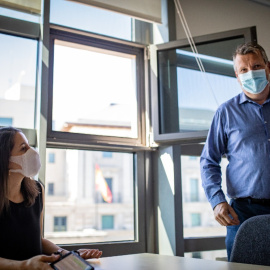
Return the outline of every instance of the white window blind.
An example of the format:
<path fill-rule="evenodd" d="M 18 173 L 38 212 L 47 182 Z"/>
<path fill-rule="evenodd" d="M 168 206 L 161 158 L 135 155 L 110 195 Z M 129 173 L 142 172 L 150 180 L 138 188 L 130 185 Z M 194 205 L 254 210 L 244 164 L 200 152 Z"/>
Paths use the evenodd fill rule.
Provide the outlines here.
<path fill-rule="evenodd" d="M 42 13 L 41 12 L 41 0 L 0 0 L 0 6 L 4 7 L 21 11 L 29 13 L 38 14 Z"/>
<path fill-rule="evenodd" d="M 105 9 L 110 10 L 134 17 L 142 20 L 159 23 L 162 23 L 161 16 L 161 0 L 68 0 L 71 1 L 78 2 Z"/>

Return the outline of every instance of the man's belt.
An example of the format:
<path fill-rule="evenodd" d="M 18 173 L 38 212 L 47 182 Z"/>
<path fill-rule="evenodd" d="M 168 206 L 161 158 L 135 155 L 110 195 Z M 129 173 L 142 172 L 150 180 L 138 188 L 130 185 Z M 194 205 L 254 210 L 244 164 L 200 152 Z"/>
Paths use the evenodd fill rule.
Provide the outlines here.
<path fill-rule="evenodd" d="M 235 198 L 236 201 L 245 201 L 250 202 L 256 204 L 266 205 L 270 205 L 270 199 L 258 199 L 250 197 L 246 197 L 244 198 Z"/>

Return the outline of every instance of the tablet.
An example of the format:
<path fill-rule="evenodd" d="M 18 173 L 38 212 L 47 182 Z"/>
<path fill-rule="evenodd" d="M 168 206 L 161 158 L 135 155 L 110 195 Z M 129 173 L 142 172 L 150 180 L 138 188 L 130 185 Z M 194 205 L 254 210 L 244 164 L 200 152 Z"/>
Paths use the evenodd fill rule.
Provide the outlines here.
<path fill-rule="evenodd" d="M 94 270 L 94 267 L 89 264 L 89 263 L 82 258 L 75 252 L 71 251 L 55 262 L 51 263 L 51 267 L 56 270 Z"/>

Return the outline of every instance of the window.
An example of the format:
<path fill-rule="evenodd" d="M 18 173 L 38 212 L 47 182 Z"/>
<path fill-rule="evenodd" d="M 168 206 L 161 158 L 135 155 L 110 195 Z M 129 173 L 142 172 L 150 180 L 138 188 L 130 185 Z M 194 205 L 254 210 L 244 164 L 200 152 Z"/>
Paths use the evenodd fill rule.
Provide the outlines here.
<path fill-rule="evenodd" d="M 54 194 L 54 183 L 48 183 L 48 194 L 49 196 L 53 196 Z"/>
<path fill-rule="evenodd" d="M 102 156 L 105 158 L 112 158 L 112 152 L 102 152 Z"/>
<path fill-rule="evenodd" d="M 48 162 L 51 163 L 55 163 L 55 153 L 49 153 L 48 156 Z"/>
<path fill-rule="evenodd" d="M 117 137 L 113 140 L 129 144 L 132 142 L 138 145 L 143 144 L 142 134 L 143 128 L 142 110 L 143 102 L 142 90 L 143 74 L 143 52 L 142 48 L 101 40 L 89 37 L 81 37 L 79 40 L 75 35 L 52 30 L 51 38 L 53 53 L 53 61 L 51 61 L 53 73 L 51 74 L 52 92 L 51 105 L 51 112 L 48 137 L 51 137 L 54 142 L 56 137 L 67 138 L 72 138 L 74 133 L 80 135 L 76 137 L 85 140 L 90 140 L 91 137 L 99 136 L 98 141 L 108 140 L 107 138 Z M 74 39 L 73 43 L 65 39 L 69 40 Z"/>
<path fill-rule="evenodd" d="M 36 74 L 37 52 L 37 41 L 32 39 L 9 35 L 0 33 L 0 109 L 1 107 L 0 116 L 2 120 L 2 125 L 11 125 L 22 128 L 34 129 L 35 110 Z"/>
<path fill-rule="evenodd" d="M 145 246 L 144 217 L 144 188 L 145 176 L 143 172 L 145 158 L 144 153 L 145 141 L 145 98 L 146 94 L 144 77 L 145 69 L 145 46 L 127 41 L 130 37 L 125 37 L 126 41 L 106 37 L 91 33 L 90 26 L 95 28 L 95 33 L 99 32 L 102 27 L 108 31 L 109 17 L 104 19 L 103 11 L 98 10 L 96 14 L 86 5 L 64 1 L 51 1 L 50 19 L 51 25 L 49 36 L 49 64 L 48 107 L 43 103 L 44 108 L 48 109 L 47 126 L 47 153 L 54 152 L 57 157 L 52 167 L 47 158 L 46 179 L 53 180 L 54 186 L 54 195 L 46 198 L 45 236 L 59 244 L 66 244 L 72 249 L 78 249 L 81 244 L 90 248 L 93 245 L 103 250 L 107 250 L 106 254 L 117 254 L 114 250 L 107 247 L 104 243 L 116 241 L 115 245 L 142 252 L 146 250 Z M 59 205 L 61 205 L 61 214 L 67 216 L 68 224 L 68 230 L 66 234 L 56 234 L 53 229 L 51 219 L 55 216 L 59 216 Z M 120 28 L 115 15 L 112 25 L 116 25 L 120 34 L 128 21 L 128 28 L 133 29 L 130 20 L 123 22 L 119 16 Z M 61 2 L 65 5 L 60 15 L 55 16 L 56 7 L 60 7 Z M 114 219 L 104 217 L 112 214 Z M 72 12 L 65 12 L 72 6 Z M 97 21 L 102 18 L 102 25 Z M 109 230 L 103 230 L 104 225 Z M 78 19 L 71 20 L 73 16 Z M 81 27 L 82 22 L 86 28 Z M 86 20 L 83 13 L 87 15 Z"/>
<path fill-rule="evenodd" d="M 54 231 L 56 232 L 60 232 L 67 231 L 67 217 L 54 217 Z"/>
<path fill-rule="evenodd" d="M 159 93 L 161 102 L 160 107 L 164 109 L 160 113 L 162 121 L 160 128 L 162 133 L 186 132 L 204 130 L 208 129 L 215 111 L 220 104 L 239 93 L 241 90 L 234 75 L 232 56 L 233 50 L 238 43 L 243 43 L 243 39 L 239 38 L 227 41 L 212 42 L 206 45 L 197 45 L 198 50 L 206 71 L 205 73 L 200 71 L 196 65 L 196 60 L 189 47 L 180 48 L 163 51 L 158 52 L 159 62 L 160 77 Z M 220 46 L 232 49 L 228 56 L 223 55 L 222 58 L 212 55 L 219 55 L 219 50 Z M 173 113 L 174 115 L 169 122 L 166 116 Z M 177 91 L 169 90 L 176 85 Z M 165 72 L 169 73 L 170 77 L 166 76 Z M 168 97 L 168 91 L 170 91 L 170 95 Z"/>
<path fill-rule="evenodd" d="M 201 185 L 199 157 L 213 116 L 218 105 L 241 92 L 240 88 L 235 77 L 232 62 L 232 55 L 237 45 L 244 42 L 256 42 L 256 27 L 240 29 L 193 38 L 198 50 L 196 57 L 200 58 L 205 68 L 205 72 L 201 72 L 189 46 L 188 40 L 180 40 L 158 45 L 150 46 L 151 83 L 152 89 L 151 103 L 153 110 L 153 119 L 154 141 L 160 145 L 156 155 L 158 167 L 157 174 L 159 186 L 158 191 L 158 208 L 159 237 L 175 245 L 174 254 L 182 257 L 185 252 L 197 252 L 199 247 L 201 251 L 224 249 L 226 229 L 217 223 L 214 218 L 213 211 L 207 200 Z M 226 161 L 222 161 L 221 167 L 224 175 L 224 167 L 226 168 Z M 163 246 L 159 244 L 159 250 L 166 252 Z M 223 190 L 226 194 L 225 182 L 223 179 Z M 198 179 L 198 185 L 193 181 L 189 179 Z M 170 215 L 171 225 L 167 220 Z"/>
<path fill-rule="evenodd" d="M 201 225 L 201 217 L 200 213 L 191 213 L 191 225 L 192 227 L 196 227 Z"/>
<path fill-rule="evenodd" d="M 190 200 L 191 202 L 195 202 L 199 201 L 199 194 L 198 179 L 194 178 L 191 178 L 190 181 Z"/>
<path fill-rule="evenodd" d="M 13 120 L 12 118 L 4 117 L 0 117 L 0 126 L 12 126 Z"/>
<path fill-rule="evenodd" d="M 226 228 L 222 226 L 214 219 L 213 210 L 210 204 L 206 198 L 202 185 L 200 171 L 200 160 L 198 157 L 197 161 L 191 160 L 189 155 L 181 155 L 182 187 L 183 209 L 184 233 L 184 237 L 194 237 L 217 236 L 225 236 L 226 232 Z M 226 187 L 225 182 L 226 168 L 229 162 L 224 158 L 221 163 L 222 175 L 223 180 L 222 183 L 223 190 L 226 195 Z M 194 209 L 196 209 L 196 213 L 194 213 Z"/>
<path fill-rule="evenodd" d="M 94 47 L 81 45 L 55 40 L 54 52 L 53 113 L 54 130 L 59 131 L 99 135 L 138 138 L 137 123 L 136 72 L 136 56 L 134 55 L 116 53 L 109 50 L 98 49 Z M 65 101 L 63 105 L 63 96 L 65 96 Z"/>
<path fill-rule="evenodd" d="M 235 77 L 233 66 L 232 56 L 237 45 L 246 42 L 252 35 L 252 40 L 256 40 L 255 28 L 247 28 L 194 38 L 194 40 L 199 54 L 194 55 L 186 40 L 181 40 L 157 46 L 157 69 L 158 75 L 157 79 L 153 76 L 152 84 L 157 84 L 157 92 L 155 92 L 152 104 L 154 108 L 154 124 L 155 140 L 158 142 L 181 139 L 201 138 L 206 136 L 214 114 L 219 105 L 241 92 L 241 89 Z M 204 69 L 200 70 L 197 61 L 199 58 L 202 62 Z M 153 68 L 155 68 L 153 59 Z"/>
<path fill-rule="evenodd" d="M 47 195 L 45 199 L 45 210 L 44 229 L 45 237 L 56 243 L 68 244 L 79 243 L 108 242 L 106 241 L 134 241 L 138 239 L 135 227 L 137 223 L 136 197 L 134 197 L 136 177 L 134 170 L 135 155 L 131 153 L 125 153 L 113 152 L 114 159 L 103 159 L 101 151 L 95 151 L 64 149 L 55 149 L 58 157 L 53 166 L 46 165 L 46 182 L 49 182 Z M 56 234 L 56 225 L 52 226 L 51 221 L 52 217 L 60 217 L 60 214 L 66 217 L 70 222 L 66 234 Z M 55 222 L 59 228 L 64 225 L 61 219 L 57 218 Z M 110 232 L 102 231 L 109 228 Z M 48 152 L 52 151 L 49 147 Z"/>
<path fill-rule="evenodd" d="M 103 215 L 102 218 L 102 229 L 104 230 L 113 229 L 114 227 L 114 216 L 112 215 Z"/>

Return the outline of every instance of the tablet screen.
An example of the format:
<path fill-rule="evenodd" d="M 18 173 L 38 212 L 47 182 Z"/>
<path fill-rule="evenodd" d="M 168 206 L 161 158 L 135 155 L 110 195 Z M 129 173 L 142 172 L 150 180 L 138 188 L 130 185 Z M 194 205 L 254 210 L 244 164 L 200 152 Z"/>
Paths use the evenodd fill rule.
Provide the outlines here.
<path fill-rule="evenodd" d="M 92 267 L 79 257 L 75 256 L 74 254 L 70 253 L 69 255 L 65 257 L 61 260 L 55 263 L 54 264 L 54 268 L 58 270 L 93 270 L 94 268 Z"/>

